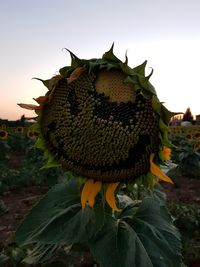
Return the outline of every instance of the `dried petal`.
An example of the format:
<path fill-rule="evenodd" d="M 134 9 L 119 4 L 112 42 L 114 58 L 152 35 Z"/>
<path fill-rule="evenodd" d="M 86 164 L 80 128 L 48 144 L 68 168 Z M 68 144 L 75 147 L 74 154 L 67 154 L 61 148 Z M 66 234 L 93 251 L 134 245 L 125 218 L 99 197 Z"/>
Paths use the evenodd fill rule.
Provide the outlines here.
<path fill-rule="evenodd" d="M 27 104 L 19 103 L 18 105 L 22 108 L 30 110 L 41 110 L 42 108 L 43 107 L 31 104 Z"/>
<path fill-rule="evenodd" d="M 110 207 L 115 211 L 121 211 L 121 209 L 117 208 L 115 200 L 115 197 L 114 192 L 119 184 L 119 182 L 115 182 L 117 183 L 113 183 L 109 184 L 106 192 L 106 200 Z"/>
<path fill-rule="evenodd" d="M 77 67 L 71 74 L 69 78 L 67 78 L 68 83 L 70 83 L 78 78 L 86 69 L 85 67 Z"/>
<path fill-rule="evenodd" d="M 59 75 L 55 75 L 55 76 L 51 78 L 58 81 L 63 78 L 63 76 Z"/>
<path fill-rule="evenodd" d="M 43 104 L 47 102 L 48 102 L 48 96 L 41 96 L 37 98 L 32 98 L 39 104 Z"/>

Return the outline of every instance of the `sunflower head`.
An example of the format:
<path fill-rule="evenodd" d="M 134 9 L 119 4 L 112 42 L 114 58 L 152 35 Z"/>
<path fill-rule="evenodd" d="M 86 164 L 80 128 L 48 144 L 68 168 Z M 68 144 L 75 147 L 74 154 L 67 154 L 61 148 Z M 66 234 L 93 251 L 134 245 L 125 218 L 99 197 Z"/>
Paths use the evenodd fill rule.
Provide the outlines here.
<path fill-rule="evenodd" d="M 112 48 L 99 59 L 81 60 L 71 52 L 71 65 L 60 69 L 60 74 L 46 81 L 42 81 L 49 90 L 46 95 L 35 99 L 39 106 L 20 104 L 20 106 L 30 109 L 35 109 L 38 115 L 37 126 L 40 132 L 38 143 L 46 149 L 61 165 L 75 174 L 88 178 L 88 184 L 94 186 L 96 182 L 114 183 L 133 181 L 140 176 L 148 174 L 151 169 L 154 175 L 155 169 L 150 167 L 154 164 L 159 164 L 166 159 L 160 152 L 165 150 L 166 155 L 166 148 L 172 146 L 168 140 L 168 124 L 171 118 L 175 113 L 169 112 L 158 99 L 155 89 L 149 81 L 151 75 L 145 76 L 146 61 L 142 64 L 134 68 L 128 67 L 128 58 L 123 62 L 114 55 Z M 95 183 L 89 182 L 91 178 Z M 99 183 L 95 186 L 99 189 Z"/>
<path fill-rule="evenodd" d="M 1 126 L 0 124 L 0 129 L 5 130 L 7 129 L 7 125 L 6 124 L 2 124 Z"/>
<path fill-rule="evenodd" d="M 27 137 L 31 139 L 36 139 L 39 135 L 39 133 L 31 129 L 28 129 L 27 132 Z"/>
<path fill-rule="evenodd" d="M 194 135 L 194 138 L 199 139 L 200 139 L 200 132 L 196 132 Z"/>
<path fill-rule="evenodd" d="M 7 140 L 9 135 L 7 131 L 3 129 L 0 129 L 0 140 L 6 141 Z"/>
<path fill-rule="evenodd" d="M 23 133 L 24 132 L 24 128 L 25 127 L 19 126 L 15 128 L 14 131 L 16 133 Z"/>

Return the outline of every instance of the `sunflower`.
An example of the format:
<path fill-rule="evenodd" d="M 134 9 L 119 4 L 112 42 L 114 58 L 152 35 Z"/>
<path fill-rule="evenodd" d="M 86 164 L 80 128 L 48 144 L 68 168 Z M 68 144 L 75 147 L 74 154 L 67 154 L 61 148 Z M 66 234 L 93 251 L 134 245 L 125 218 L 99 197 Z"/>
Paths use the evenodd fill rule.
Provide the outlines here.
<path fill-rule="evenodd" d="M 0 129 L 6 130 L 7 129 L 7 125 L 6 124 L 2 124 L 1 126 L 0 124 Z"/>
<path fill-rule="evenodd" d="M 39 135 L 39 133 L 31 129 L 28 129 L 27 132 L 27 137 L 31 139 L 34 139 L 38 137 Z"/>
<path fill-rule="evenodd" d="M 16 133 L 23 133 L 24 131 L 24 127 L 19 126 L 15 128 L 14 131 Z"/>
<path fill-rule="evenodd" d="M 3 141 L 7 140 L 9 135 L 7 131 L 2 129 L 0 129 L 0 140 L 5 140 Z"/>
<path fill-rule="evenodd" d="M 190 134 L 188 134 L 184 137 L 188 140 L 192 140 L 192 135 Z"/>
<path fill-rule="evenodd" d="M 50 160 L 53 159 L 75 175 L 85 177 L 86 181 L 83 187 L 81 197 L 82 209 L 87 204 L 93 208 L 96 196 L 104 187 L 106 201 L 113 210 L 119 211 L 115 201 L 115 192 L 121 183 L 135 182 L 137 178 L 143 177 L 147 180 L 159 179 L 172 183 L 171 179 L 162 172 L 159 166 L 169 159 L 169 149 L 171 145 L 168 139 L 168 124 L 171 118 L 175 113 L 168 111 L 159 100 L 153 86 L 149 81 L 153 71 L 145 77 L 145 69 L 147 61 L 133 69 L 128 66 L 128 58 L 123 62 L 114 55 L 112 48 L 99 59 L 80 59 L 70 51 L 71 59 L 71 65 L 60 69 L 60 74 L 48 80 L 41 80 L 48 90 L 45 96 L 40 96 L 34 100 L 40 105 L 24 104 L 18 104 L 23 108 L 35 110 L 38 116 L 36 126 L 40 133 L 36 145 L 48 151 Z"/>
<path fill-rule="evenodd" d="M 200 132 L 196 132 L 194 135 L 194 138 L 199 139 L 200 139 Z"/>
<path fill-rule="evenodd" d="M 200 150 L 200 141 L 197 141 L 194 145 L 194 149 L 197 151 Z"/>

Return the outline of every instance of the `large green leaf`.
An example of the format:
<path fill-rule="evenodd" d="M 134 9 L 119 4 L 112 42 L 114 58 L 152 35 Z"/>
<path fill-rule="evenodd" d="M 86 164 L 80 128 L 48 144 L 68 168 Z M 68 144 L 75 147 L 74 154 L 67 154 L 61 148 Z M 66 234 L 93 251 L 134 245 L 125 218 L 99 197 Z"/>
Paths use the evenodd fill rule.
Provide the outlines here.
<path fill-rule="evenodd" d="M 180 259 L 180 239 L 179 234 L 173 225 L 170 217 L 163 203 L 150 196 L 144 197 L 142 203 L 135 201 L 128 197 L 122 196 L 118 197 L 123 209 L 121 213 L 118 213 L 118 217 L 111 213 L 107 213 L 103 208 L 101 195 L 97 195 L 94 210 L 86 206 L 84 210 L 81 209 L 80 200 L 80 194 L 81 188 L 77 180 L 73 179 L 64 184 L 57 185 L 51 190 L 46 195 L 31 211 L 19 227 L 15 235 L 15 239 L 19 245 L 31 244 L 35 246 L 31 260 L 41 260 L 48 258 L 49 250 L 51 255 L 53 249 L 63 245 L 71 246 L 85 243 L 90 249 L 95 259 L 101 267 L 177 267 L 181 266 Z"/>
<path fill-rule="evenodd" d="M 108 217 L 104 226 L 97 236 L 90 241 L 90 248 L 93 255 L 101 267 L 149 267 L 168 267 L 181 266 L 180 253 L 180 239 L 179 234 L 175 227 L 172 224 L 171 219 L 164 207 L 160 205 L 150 198 L 149 197 L 144 199 L 137 212 L 133 211 L 133 215 L 122 213 L 117 220 L 112 217 Z"/>
<path fill-rule="evenodd" d="M 165 207 L 158 204 L 151 198 L 145 198 L 142 203 L 136 214 L 132 219 L 131 225 L 137 233 L 153 263 L 153 267 L 160 267 L 164 266 L 169 267 L 180 266 L 180 252 L 181 246 L 180 235 L 178 231 L 174 226 L 170 217 Z"/>
<path fill-rule="evenodd" d="M 95 234 L 102 225 L 104 219 L 102 206 L 99 205 L 93 209 L 86 207 L 83 211 L 80 202 L 80 189 L 77 181 L 71 180 L 67 183 L 57 185 L 51 190 L 45 196 L 31 211 L 19 227 L 15 236 L 16 242 L 21 245 L 29 244 L 37 242 L 44 244 L 73 244 L 87 241 L 93 234 Z"/>
<path fill-rule="evenodd" d="M 112 217 L 108 216 L 105 224 L 102 230 L 97 237 L 90 242 L 90 248 L 93 255 L 95 259 L 100 265 L 100 267 L 153 267 L 151 261 L 135 231 L 133 229 L 129 224 L 122 220 L 114 220 Z"/>

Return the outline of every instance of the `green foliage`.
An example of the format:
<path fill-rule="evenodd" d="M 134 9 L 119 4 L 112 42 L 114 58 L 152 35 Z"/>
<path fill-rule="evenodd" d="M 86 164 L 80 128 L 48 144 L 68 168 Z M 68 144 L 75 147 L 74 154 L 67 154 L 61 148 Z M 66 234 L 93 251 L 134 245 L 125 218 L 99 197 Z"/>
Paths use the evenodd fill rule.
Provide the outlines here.
<path fill-rule="evenodd" d="M 168 206 L 171 213 L 174 218 L 174 223 L 176 226 L 180 231 L 182 237 L 183 249 L 184 260 L 188 263 L 192 260 L 199 259 L 200 251 L 200 238 L 199 240 L 200 232 L 200 208 L 199 208 L 194 205 L 176 204 L 174 203 Z"/>
<path fill-rule="evenodd" d="M 6 161 L 8 157 L 8 152 L 10 148 L 10 147 L 7 142 L 8 141 L 0 141 L 0 152 L 1 150 L 0 155 L 0 161 L 1 163 Z"/>
<path fill-rule="evenodd" d="M 180 173 L 180 174 L 188 177 L 189 178 L 196 178 L 200 179 L 200 153 L 196 151 L 194 147 L 195 141 L 191 140 L 191 141 L 179 136 L 175 136 L 174 138 L 173 136 L 172 142 L 177 146 L 176 148 L 172 150 L 172 158 L 171 156 L 172 161 L 176 163 L 177 165 L 177 169 Z"/>
<path fill-rule="evenodd" d="M 105 204 L 101 195 L 98 196 L 93 210 L 87 206 L 83 211 L 80 204 L 80 198 L 81 186 L 77 180 L 72 179 L 65 183 L 58 184 L 51 189 L 46 195 L 32 210 L 27 216 L 18 229 L 15 236 L 15 240 L 19 245 L 31 248 L 32 252 L 24 261 L 34 262 L 34 260 L 43 262 L 52 257 L 56 250 L 63 246 L 70 248 L 72 252 L 75 249 L 89 250 L 100 266 L 105 267 L 131 267 L 135 266 L 140 267 L 168 267 L 181 266 L 180 249 L 180 237 L 177 229 L 173 226 L 171 218 L 162 202 L 157 201 L 152 197 L 146 195 L 140 202 L 132 200 L 129 196 L 119 196 L 119 204 L 123 209 L 121 213 L 111 213 L 104 209 Z"/>
<path fill-rule="evenodd" d="M 28 138 L 23 134 L 13 134 L 10 138 L 8 142 L 0 142 L 1 153 L 0 166 L 0 193 L 11 189 L 23 186 L 38 185 L 46 185 L 51 186 L 58 182 L 58 180 L 64 178 L 64 171 L 60 167 L 56 167 L 47 169 L 42 169 L 46 161 L 41 150 L 33 147 L 34 141 Z"/>
<path fill-rule="evenodd" d="M 153 190 L 144 190 L 144 186 L 138 184 L 131 187 L 124 186 L 118 196 L 119 207 L 124 210 L 120 213 L 113 213 L 104 201 L 103 195 L 97 194 L 94 210 L 87 206 L 83 211 L 80 202 L 80 196 L 82 189 L 82 179 L 75 179 L 71 173 L 64 173 L 60 167 L 44 169 L 45 160 L 41 151 L 37 148 L 33 147 L 33 140 L 29 139 L 23 134 L 13 134 L 9 141 L 4 143 L 5 155 L 0 163 L 0 192 L 23 186 L 46 184 L 52 187 L 51 189 L 29 213 L 16 232 L 15 240 L 19 246 L 13 247 L 0 255 L 0 266 L 8 261 L 14 266 L 28 265 L 40 262 L 46 266 L 55 266 L 52 260 L 61 251 L 65 251 L 65 259 L 81 253 L 90 252 L 94 260 L 102 267 L 167 267 L 182 266 L 180 253 L 181 245 L 179 233 L 174 226 L 165 206 L 166 198 L 158 184 Z M 10 161 L 13 155 L 19 157 L 20 163 L 17 168 L 11 165 Z M 1 210 L 6 212 L 6 206 Z M 58 266 L 62 264 L 59 261 Z"/>
<path fill-rule="evenodd" d="M 10 153 L 12 150 L 13 154 L 15 152 L 20 152 L 25 153 L 25 152 L 27 148 L 27 146 L 29 146 L 32 142 L 32 140 L 27 138 L 27 136 L 25 134 L 21 133 L 12 133 L 9 138 L 7 142 L 10 148 Z"/>
<path fill-rule="evenodd" d="M 7 248 L 7 250 L 2 252 L 0 255 L 0 266 L 14 267 L 25 266 L 21 264 L 21 263 L 27 252 L 26 252 L 24 248 L 19 247 L 15 247 L 11 246 L 12 247 Z"/>
<path fill-rule="evenodd" d="M 8 210 L 8 209 L 3 200 L 0 199 L 0 216 L 2 213 L 6 213 Z"/>
<path fill-rule="evenodd" d="M 1 253 L 0 256 L 0 266 L 4 266 L 2 265 L 5 264 L 6 260 L 7 262 L 9 258 L 6 254 Z"/>

